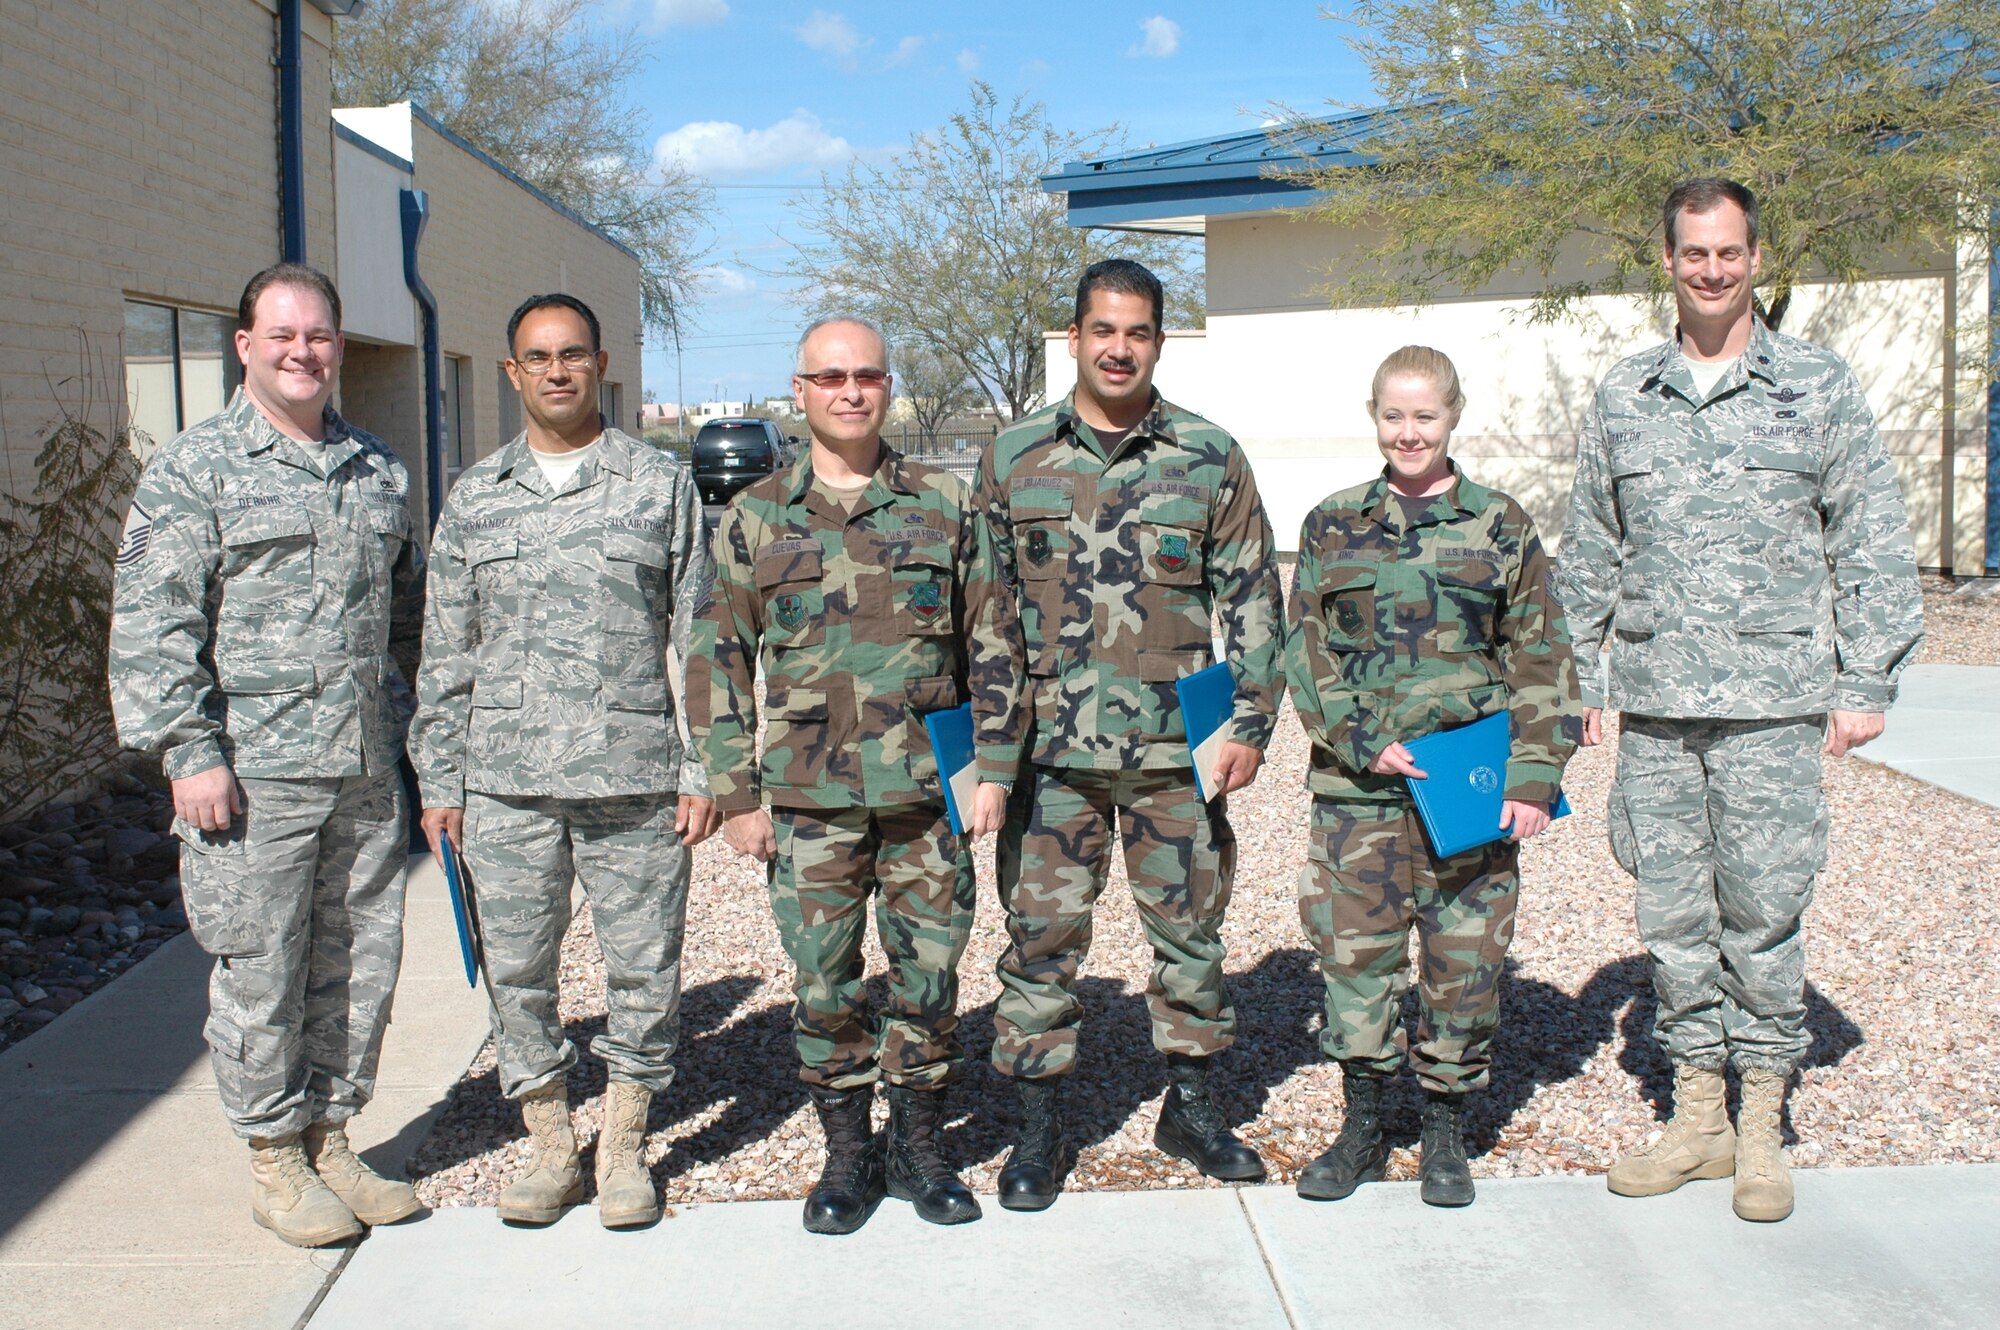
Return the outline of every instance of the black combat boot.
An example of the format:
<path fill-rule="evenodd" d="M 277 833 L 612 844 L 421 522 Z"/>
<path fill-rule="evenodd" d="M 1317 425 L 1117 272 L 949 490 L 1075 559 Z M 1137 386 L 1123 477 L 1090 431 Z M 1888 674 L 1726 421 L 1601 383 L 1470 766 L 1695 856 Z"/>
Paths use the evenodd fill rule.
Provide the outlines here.
<path fill-rule="evenodd" d="M 1018 1078 L 1015 1083 L 1019 1098 L 1021 1118 L 1016 1139 L 1006 1164 L 998 1178 L 998 1200 L 1004 1209 L 1039 1212 L 1051 1205 L 1060 1191 L 1065 1162 L 1065 1145 L 1060 1117 L 1060 1078 L 1036 1079 Z"/>
<path fill-rule="evenodd" d="M 1317 1200 L 1338 1200 L 1350 1195 L 1361 1183 L 1382 1180 L 1389 1152 L 1383 1137 L 1379 1106 L 1385 1079 L 1342 1065 L 1346 1107 L 1342 1126 L 1331 1147 L 1305 1167 L 1296 1181 L 1296 1192 L 1303 1198 Z"/>
<path fill-rule="evenodd" d="M 1457 1207 L 1471 1204 L 1476 1196 L 1464 1149 L 1460 1096 L 1427 1092 L 1422 1117 L 1419 1172 L 1421 1198 L 1426 1204 L 1444 1207 Z"/>
<path fill-rule="evenodd" d="M 1168 1054 L 1170 1080 L 1153 1141 L 1163 1151 L 1192 1163 L 1205 1175 L 1226 1181 L 1259 1181 L 1265 1177 L 1265 1168 L 1259 1155 L 1231 1132 L 1211 1099 L 1209 1083 L 1210 1059 Z"/>
<path fill-rule="evenodd" d="M 826 1139 L 826 1162 L 819 1181 L 805 1202 L 803 1220 L 806 1231 L 823 1234 L 853 1233 L 865 1223 L 885 1193 L 884 1168 L 871 1123 L 872 1085 L 844 1091 L 815 1086 L 810 1093 Z"/>
<path fill-rule="evenodd" d="M 906 1085 L 890 1085 L 888 1092 L 890 1114 L 887 1135 L 886 1183 L 888 1195 L 912 1202 L 919 1217 L 934 1224 L 957 1224 L 979 1219 L 981 1212 L 975 1197 L 943 1160 L 940 1140 L 945 1101 L 944 1090 L 922 1090 Z"/>

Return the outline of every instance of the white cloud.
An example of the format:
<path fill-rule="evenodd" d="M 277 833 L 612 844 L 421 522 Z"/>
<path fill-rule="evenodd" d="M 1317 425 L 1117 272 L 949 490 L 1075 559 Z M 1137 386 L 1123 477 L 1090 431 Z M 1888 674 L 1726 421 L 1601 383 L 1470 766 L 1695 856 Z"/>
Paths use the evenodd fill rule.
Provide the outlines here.
<path fill-rule="evenodd" d="M 750 129 L 731 121 L 693 121 L 663 135 L 654 146 L 654 160 L 663 163 L 677 160 L 697 177 L 722 177 L 782 170 L 799 166 L 825 168 L 839 165 L 855 155 L 854 147 L 845 139 L 827 132 L 816 115 L 802 109 L 764 129 Z"/>
<path fill-rule="evenodd" d="M 1141 42 L 1128 50 L 1128 55 L 1162 59 L 1172 57 L 1179 50 L 1181 29 L 1178 23 L 1163 16 L 1155 16 L 1143 19 L 1139 25 L 1143 35 Z"/>
<path fill-rule="evenodd" d="M 726 298 L 748 295 L 758 289 L 755 281 L 738 269 L 718 263 L 695 270 L 691 275 L 706 295 L 716 298 Z"/>
<path fill-rule="evenodd" d="M 923 36 L 905 36 L 885 61 L 885 68 L 893 68 L 907 63 L 914 58 L 927 41 Z"/>
<path fill-rule="evenodd" d="M 659 26 L 703 25 L 722 22 L 730 15 L 730 7 L 726 0 L 651 0 L 652 21 Z"/>
<path fill-rule="evenodd" d="M 957 67 L 962 74 L 969 75 L 977 72 L 980 67 L 980 56 L 970 48 L 960 50 L 956 58 Z"/>
<path fill-rule="evenodd" d="M 854 69 L 856 53 L 871 43 L 857 32 L 844 15 L 815 9 L 805 22 L 792 31 L 803 44 L 832 58 L 843 68 Z"/>

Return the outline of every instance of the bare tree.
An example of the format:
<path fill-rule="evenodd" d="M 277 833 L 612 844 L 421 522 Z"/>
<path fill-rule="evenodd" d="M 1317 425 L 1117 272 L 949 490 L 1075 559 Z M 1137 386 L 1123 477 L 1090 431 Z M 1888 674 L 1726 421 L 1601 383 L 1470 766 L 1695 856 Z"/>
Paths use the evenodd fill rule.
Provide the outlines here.
<path fill-rule="evenodd" d="M 1044 332 L 1069 326 L 1076 280 L 1087 264 L 1103 257 L 1128 256 L 1152 266 L 1169 289 L 1168 325 L 1198 326 L 1203 305 L 1198 249 L 1170 237 L 1094 233 L 1069 226 L 1062 198 L 1043 192 L 1038 179 L 1069 161 L 1104 155 L 1120 146 L 1115 128 L 1079 135 L 1053 129 L 1042 105 L 1017 96 L 1005 107 L 989 85 L 975 81 L 970 105 L 942 126 L 913 135 L 908 149 L 881 166 L 855 161 L 839 179 L 823 178 L 822 189 L 795 202 L 794 208 L 813 241 L 800 245 L 789 270 L 802 282 L 811 313 L 851 311 L 872 319 L 902 346 L 924 345 L 953 362 L 1009 419 L 1034 406 L 1044 389 Z"/>
<path fill-rule="evenodd" d="M 709 192 L 680 166 L 651 161 L 641 113 L 624 101 L 623 91 L 651 56 L 635 28 L 593 26 L 593 0 L 374 0 L 355 18 L 336 25 L 333 67 L 335 103 L 346 107 L 413 101 L 525 179 L 619 240 L 641 257 L 643 312 L 648 326 L 678 337 L 697 295 L 693 273 L 706 253 L 696 240 Z"/>
<path fill-rule="evenodd" d="M 956 358 L 943 355 L 929 344 L 913 340 L 897 348 L 893 361 L 897 397 L 909 405 L 912 419 L 926 446 L 935 446 L 939 432 L 947 421 L 978 404 L 980 395 L 970 382 L 963 364 Z"/>

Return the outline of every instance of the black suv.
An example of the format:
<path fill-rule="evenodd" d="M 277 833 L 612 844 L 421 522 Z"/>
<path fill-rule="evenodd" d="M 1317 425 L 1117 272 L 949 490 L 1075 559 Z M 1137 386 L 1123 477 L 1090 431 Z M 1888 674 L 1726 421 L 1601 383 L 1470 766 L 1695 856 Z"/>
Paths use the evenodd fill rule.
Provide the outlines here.
<path fill-rule="evenodd" d="M 722 418 L 703 424 L 692 445 L 691 467 L 702 500 L 705 504 L 724 505 L 739 491 L 787 463 L 786 438 L 772 421 L 756 418 Z"/>

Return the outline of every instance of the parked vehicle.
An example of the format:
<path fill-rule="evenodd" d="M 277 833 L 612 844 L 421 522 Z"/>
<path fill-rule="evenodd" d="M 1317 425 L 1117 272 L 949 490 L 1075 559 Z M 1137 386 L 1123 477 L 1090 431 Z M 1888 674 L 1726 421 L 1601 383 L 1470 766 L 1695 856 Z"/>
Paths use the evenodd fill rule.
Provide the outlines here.
<path fill-rule="evenodd" d="M 740 490 L 789 463 L 788 441 L 773 421 L 747 417 L 717 419 L 702 425 L 695 438 L 691 455 L 692 472 L 704 504 L 724 505 Z"/>

